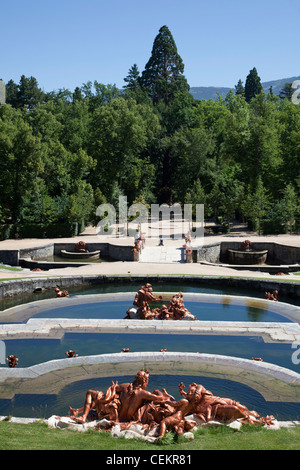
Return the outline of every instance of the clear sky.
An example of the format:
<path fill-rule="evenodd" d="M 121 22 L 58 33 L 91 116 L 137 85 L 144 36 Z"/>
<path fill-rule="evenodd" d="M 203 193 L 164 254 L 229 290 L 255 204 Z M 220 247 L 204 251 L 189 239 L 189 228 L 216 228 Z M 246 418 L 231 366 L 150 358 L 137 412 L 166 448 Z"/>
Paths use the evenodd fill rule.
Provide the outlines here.
<path fill-rule="evenodd" d="M 161 26 L 167 25 L 172 33 L 179 53 L 185 65 L 184 73 L 190 86 L 217 86 L 234 87 L 240 78 L 244 82 L 251 68 L 256 67 L 263 82 L 300 75 L 299 57 L 300 45 L 300 0 L 9 0 L 0 0 L 0 31 L 1 47 L 0 76 L 6 84 L 11 78 L 18 84 L 22 73 L 27 77 L 34 76 L 44 92 L 65 88 L 72 90 L 84 83 L 95 80 L 104 84 L 115 84 L 121 88 L 131 66 L 136 63 L 141 73 L 151 54 L 153 42 Z"/>

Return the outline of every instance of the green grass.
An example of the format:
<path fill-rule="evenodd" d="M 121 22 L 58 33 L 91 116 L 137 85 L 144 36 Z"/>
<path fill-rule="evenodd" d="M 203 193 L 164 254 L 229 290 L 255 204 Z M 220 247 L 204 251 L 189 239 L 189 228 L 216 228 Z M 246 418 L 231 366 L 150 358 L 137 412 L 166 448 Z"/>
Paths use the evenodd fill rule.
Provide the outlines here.
<path fill-rule="evenodd" d="M 195 432 L 195 440 L 187 441 L 182 438 L 170 433 L 156 445 L 139 440 L 115 439 L 107 432 L 89 431 L 84 433 L 68 430 L 49 429 L 46 423 L 21 424 L 2 421 L 0 425 L 0 450 L 108 450 L 119 451 L 145 450 L 157 453 L 162 450 L 170 451 L 179 450 L 185 451 L 202 450 L 300 450 L 300 426 L 275 430 L 269 430 L 261 427 L 245 426 L 239 431 L 223 426 L 208 428 L 203 428 Z"/>
<path fill-rule="evenodd" d="M 1 270 L 12 271 L 18 271 L 18 272 L 22 271 L 22 268 L 8 266 L 1 264 L 0 263 L 0 268 Z"/>

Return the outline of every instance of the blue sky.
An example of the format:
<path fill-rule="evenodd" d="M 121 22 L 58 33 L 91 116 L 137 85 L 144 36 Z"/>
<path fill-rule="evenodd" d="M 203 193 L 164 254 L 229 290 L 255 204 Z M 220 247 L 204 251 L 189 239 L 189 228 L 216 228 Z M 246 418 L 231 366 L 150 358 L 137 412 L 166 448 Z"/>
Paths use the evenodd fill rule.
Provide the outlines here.
<path fill-rule="evenodd" d="M 185 65 L 184 73 L 190 86 L 223 86 L 234 87 L 240 78 L 244 81 L 251 68 L 256 67 L 263 82 L 300 75 L 299 58 L 300 24 L 300 0 L 95 0 L 0 0 L 0 30 L 1 48 L 0 77 L 6 82 L 11 79 L 18 83 L 22 74 L 35 77 L 43 90 L 48 91 L 66 88 L 72 90 L 90 80 L 122 87 L 131 66 L 136 63 L 141 73 L 151 54 L 153 42 L 161 26 L 168 25 Z"/>

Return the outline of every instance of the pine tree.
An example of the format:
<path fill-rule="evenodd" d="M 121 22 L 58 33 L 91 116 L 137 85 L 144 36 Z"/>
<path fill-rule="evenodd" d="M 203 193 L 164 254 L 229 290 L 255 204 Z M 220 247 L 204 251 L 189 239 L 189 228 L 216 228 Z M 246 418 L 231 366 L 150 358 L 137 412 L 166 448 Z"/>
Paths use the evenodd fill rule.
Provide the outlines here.
<path fill-rule="evenodd" d="M 75 103 L 77 101 L 81 101 L 82 99 L 82 93 L 80 88 L 78 87 L 76 87 L 73 94 L 73 103 Z"/>
<path fill-rule="evenodd" d="M 242 80 L 240 79 L 235 87 L 235 94 L 238 95 L 244 95 L 245 91 L 245 88 L 244 88 Z"/>
<path fill-rule="evenodd" d="M 32 76 L 28 78 L 22 75 L 19 83 L 17 96 L 18 102 L 18 106 L 21 107 L 26 106 L 30 111 L 39 103 L 43 102 L 44 96 L 43 91 L 39 88 L 37 80 Z"/>
<path fill-rule="evenodd" d="M 282 89 L 281 90 L 279 94 L 280 99 L 282 100 L 286 98 L 290 101 L 291 101 L 293 93 L 294 93 L 294 88 L 292 88 L 292 83 L 286 83 Z"/>
<path fill-rule="evenodd" d="M 171 102 L 173 98 L 178 91 L 183 89 L 188 90 L 189 88 L 186 79 L 183 74 L 184 68 L 183 62 L 179 54 L 178 54 L 176 45 L 172 35 L 167 26 L 162 26 L 159 31 L 159 33 L 154 40 L 151 57 L 147 63 L 141 77 L 141 85 L 149 90 L 149 95 L 155 104 L 162 100 L 167 105 Z"/>
<path fill-rule="evenodd" d="M 6 103 L 12 105 L 13 107 L 17 107 L 18 105 L 18 85 L 11 79 L 6 85 Z"/>
<path fill-rule="evenodd" d="M 139 80 L 140 72 L 139 72 L 137 64 L 134 64 L 129 70 L 127 77 L 124 78 L 124 81 L 128 84 L 124 86 L 122 87 L 125 88 L 132 90 L 135 90 L 139 85 Z"/>
<path fill-rule="evenodd" d="M 245 86 L 245 98 L 248 103 L 250 102 L 252 98 L 259 94 L 263 89 L 260 78 L 258 75 L 256 68 L 254 67 L 249 73 L 246 79 Z"/>

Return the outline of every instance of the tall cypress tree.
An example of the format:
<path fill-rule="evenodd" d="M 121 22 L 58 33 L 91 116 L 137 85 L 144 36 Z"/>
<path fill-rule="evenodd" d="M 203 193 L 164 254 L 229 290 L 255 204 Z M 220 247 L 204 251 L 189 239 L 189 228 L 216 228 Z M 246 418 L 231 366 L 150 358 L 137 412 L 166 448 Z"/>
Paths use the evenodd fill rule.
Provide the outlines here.
<path fill-rule="evenodd" d="M 156 104 L 160 101 L 163 100 L 166 105 L 170 104 L 176 92 L 182 89 L 188 90 L 189 88 L 188 84 L 183 74 L 184 68 L 183 62 L 179 54 L 178 54 L 176 45 L 172 35 L 167 26 L 162 26 L 154 41 L 151 56 L 145 67 L 141 77 L 141 86 L 147 88 L 154 104 Z"/>
<path fill-rule="evenodd" d="M 248 103 L 250 102 L 252 98 L 260 93 L 263 89 L 259 75 L 258 77 L 257 69 L 254 67 L 249 73 L 246 79 L 245 86 L 245 98 Z"/>

